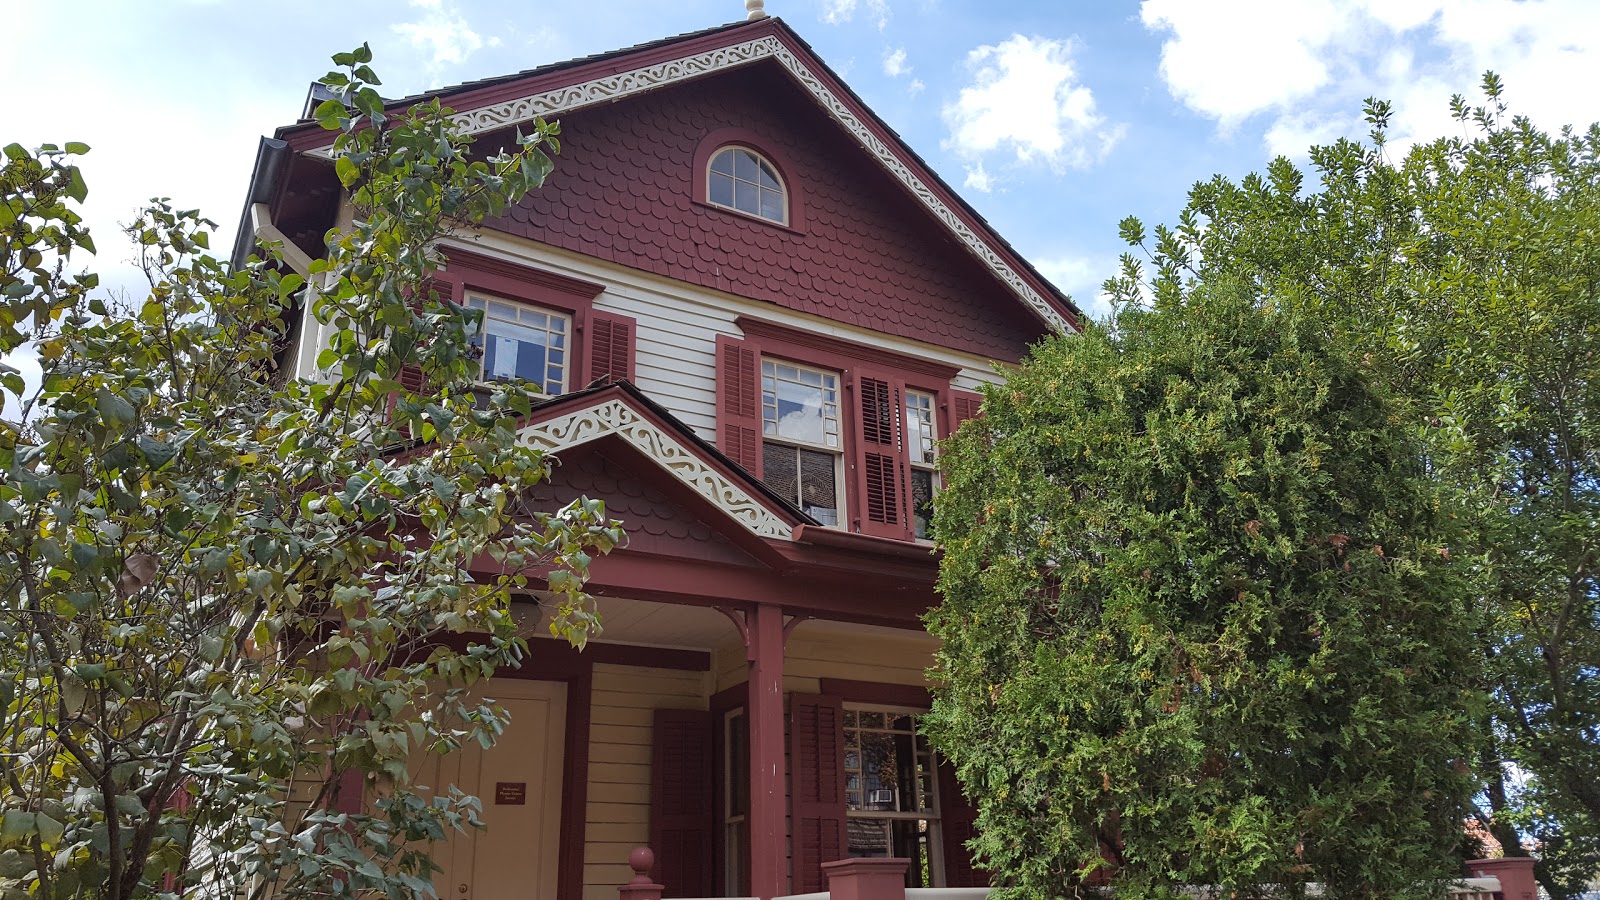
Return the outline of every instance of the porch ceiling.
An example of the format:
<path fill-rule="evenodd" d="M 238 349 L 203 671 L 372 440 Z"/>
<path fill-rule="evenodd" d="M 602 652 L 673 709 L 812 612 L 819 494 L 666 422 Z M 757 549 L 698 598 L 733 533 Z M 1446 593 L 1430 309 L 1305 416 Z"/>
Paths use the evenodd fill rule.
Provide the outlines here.
<path fill-rule="evenodd" d="M 601 596 L 598 601 L 603 631 L 595 638 L 595 642 L 709 651 L 726 644 L 739 642 L 738 632 L 730 620 L 714 608 Z M 825 619 L 811 619 L 797 627 L 797 633 L 804 637 L 821 637 L 829 635 L 873 636 L 881 639 L 924 645 L 930 652 L 938 647 L 938 641 L 924 631 Z M 535 620 L 532 605 L 518 604 L 526 636 L 548 637 L 548 617 L 541 611 Z"/>

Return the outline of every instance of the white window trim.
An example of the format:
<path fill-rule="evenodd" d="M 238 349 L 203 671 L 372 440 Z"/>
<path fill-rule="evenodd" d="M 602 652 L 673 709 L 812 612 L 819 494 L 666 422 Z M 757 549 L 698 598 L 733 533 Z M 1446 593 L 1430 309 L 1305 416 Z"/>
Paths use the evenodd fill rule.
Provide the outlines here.
<path fill-rule="evenodd" d="M 930 462 L 921 462 L 910 459 L 913 455 L 908 433 L 906 440 L 908 465 L 913 469 L 930 472 L 932 476 L 932 495 L 936 497 L 940 488 L 940 475 L 938 469 L 938 443 L 941 438 L 939 430 L 939 396 L 937 392 L 909 387 L 905 389 L 902 401 L 902 415 L 905 415 L 905 407 L 909 406 L 908 399 L 913 394 L 928 398 L 929 422 L 932 430 L 934 460 Z M 913 540 L 918 543 L 932 545 L 932 537 L 915 536 L 915 509 L 908 501 L 907 510 L 912 519 Z M 909 501 L 915 497 L 910 482 L 906 486 Z"/>
<path fill-rule="evenodd" d="M 761 439 L 763 444 L 770 442 L 782 446 L 794 447 L 832 455 L 834 459 L 835 477 L 835 497 L 836 523 L 826 526 L 845 531 L 848 526 L 844 458 L 844 433 L 848 425 L 844 400 L 842 372 L 797 362 L 781 357 L 763 355 L 758 361 L 759 391 L 763 394 L 760 405 Z M 765 367 L 768 362 L 778 366 L 787 366 L 800 371 L 808 371 L 833 379 L 839 445 L 832 448 L 825 443 L 815 443 L 777 434 L 767 434 L 764 427 L 767 423 L 764 395 Z"/>
<path fill-rule="evenodd" d="M 851 810 L 846 805 L 846 817 L 862 819 L 887 819 L 907 821 L 928 821 L 928 842 L 932 887 L 945 887 L 944 855 L 942 843 L 942 825 L 944 813 L 938 775 L 939 755 L 929 746 L 930 784 L 933 804 L 929 812 L 918 811 L 898 812 L 863 810 Z M 919 718 L 931 712 L 926 708 L 846 702 L 841 706 L 846 711 L 908 715 Z M 890 734 L 905 733 L 889 729 L 861 728 L 859 720 L 855 730 Z M 841 776 L 843 771 L 843 747 L 841 753 Z M 850 726 L 842 726 L 848 731 Z"/>
<path fill-rule="evenodd" d="M 791 219 L 791 192 L 779 168 L 767 155 L 748 145 L 737 143 L 729 143 L 717 148 L 707 160 L 704 174 L 706 189 L 705 202 L 711 206 L 772 224 L 788 227 Z M 740 209 L 736 205 L 719 203 L 712 199 L 711 178 L 722 173 L 714 173 L 711 167 L 719 157 L 726 152 L 741 150 L 749 153 L 771 170 L 774 180 L 778 183 L 782 206 L 782 219 L 772 219 L 759 213 Z M 737 182 L 744 179 L 729 175 Z M 758 189 L 766 189 L 757 183 Z"/>
<path fill-rule="evenodd" d="M 490 303 L 497 303 L 534 311 L 565 322 L 563 354 L 563 360 L 561 364 L 562 382 L 557 391 L 551 392 L 543 382 L 537 385 L 536 394 L 547 397 L 560 396 L 573 390 L 574 356 L 576 336 L 575 317 L 570 311 L 477 291 L 468 291 L 462 301 L 470 308 L 474 300 L 482 302 L 482 318 L 476 338 L 481 338 L 490 316 Z M 478 368 L 475 384 L 491 389 L 499 381 L 487 376 L 487 340 L 477 345 L 478 357 L 475 362 Z M 549 365 L 547 356 L 546 369 L 547 374 Z M 506 321 L 497 317 L 496 321 Z"/>

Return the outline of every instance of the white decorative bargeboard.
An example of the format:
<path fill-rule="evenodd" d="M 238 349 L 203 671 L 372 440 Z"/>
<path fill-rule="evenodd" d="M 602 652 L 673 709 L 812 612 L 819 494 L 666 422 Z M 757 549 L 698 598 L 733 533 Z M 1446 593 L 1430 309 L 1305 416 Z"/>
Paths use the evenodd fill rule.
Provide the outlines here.
<path fill-rule="evenodd" d="M 993 272 L 1055 331 L 1069 333 L 1076 330 L 1014 269 L 892 151 L 866 124 L 775 36 L 769 35 L 753 40 L 461 112 L 452 117 L 465 133 L 478 134 L 627 97 L 764 59 L 776 59 L 807 92 L 961 241 L 983 264 Z M 312 155 L 330 156 L 328 147 L 309 151 Z"/>
<path fill-rule="evenodd" d="M 619 436 L 753 534 L 768 538 L 792 539 L 792 526 L 671 436 L 619 399 L 612 399 L 560 417 L 523 427 L 518 434 L 519 443 L 540 450 L 556 452 L 610 436 Z"/>

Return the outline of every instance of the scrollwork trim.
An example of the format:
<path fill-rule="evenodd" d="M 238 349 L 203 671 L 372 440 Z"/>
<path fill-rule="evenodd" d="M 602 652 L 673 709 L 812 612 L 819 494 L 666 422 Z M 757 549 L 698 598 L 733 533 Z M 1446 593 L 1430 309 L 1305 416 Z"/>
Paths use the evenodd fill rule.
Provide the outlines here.
<path fill-rule="evenodd" d="M 555 452 L 614 435 L 621 437 L 666 471 L 756 536 L 792 540 L 792 525 L 777 516 L 738 485 L 619 399 L 613 399 L 553 419 L 526 426 L 518 434 L 519 443 L 536 449 Z"/>

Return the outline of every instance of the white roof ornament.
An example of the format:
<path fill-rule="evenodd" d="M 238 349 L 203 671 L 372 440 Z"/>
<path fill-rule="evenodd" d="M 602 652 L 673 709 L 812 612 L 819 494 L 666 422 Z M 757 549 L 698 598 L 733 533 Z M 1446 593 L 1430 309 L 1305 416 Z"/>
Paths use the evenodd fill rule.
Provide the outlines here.
<path fill-rule="evenodd" d="M 764 9 L 764 0 L 745 0 L 745 7 L 747 11 L 747 20 L 753 21 L 766 18 L 767 14 Z"/>

